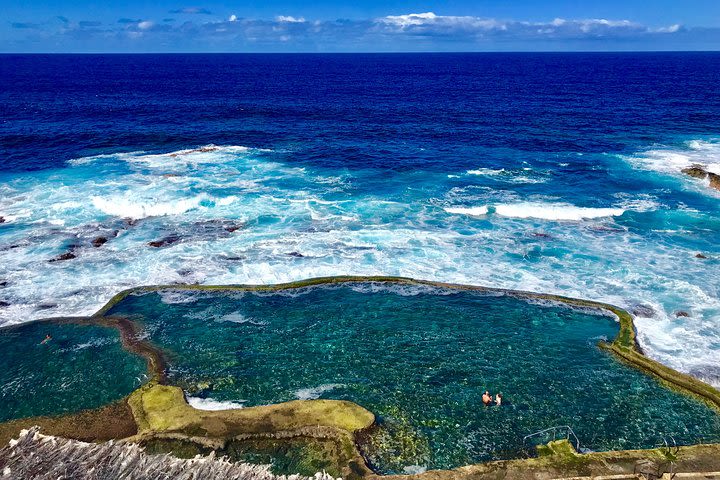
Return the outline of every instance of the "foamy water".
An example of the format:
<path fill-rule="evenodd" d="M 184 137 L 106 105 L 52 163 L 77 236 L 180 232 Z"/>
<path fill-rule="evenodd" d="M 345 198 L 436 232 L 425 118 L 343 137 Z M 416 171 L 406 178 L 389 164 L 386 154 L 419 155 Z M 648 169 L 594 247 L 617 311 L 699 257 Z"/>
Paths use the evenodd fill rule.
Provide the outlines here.
<path fill-rule="evenodd" d="M 147 284 L 270 284 L 328 275 L 392 275 L 562 294 L 611 302 L 636 313 L 640 342 L 650 356 L 720 385 L 717 360 L 720 350 L 720 241 L 720 213 L 712 193 L 678 171 L 679 166 L 702 160 L 710 171 L 718 162 L 719 144 L 705 141 L 641 151 L 612 163 L 622 176 L 634 176 L 641 190 L 621 190 L 594 202 L 591 195 L 558 195 L 559 187 L 572 178 L 523 167 L 512 170 L 478 166 L 476 170 L 383 173 L 297 166 L 281 160 L 275 152 L 238 146 L 207 147 L 163 154 L 121 153 L 76 159 L 63 169 L 3 175 L 0 190 L 0 275 L 0 323 L 7 325 L 49 316 L 92 314 L 121 289 Z M 166 292 L 162 298 L 169 303 L 192 302 L 192 294 Z M 497 182 L 496 178 L 519 178 L 542 178 L 544 183 Z M 222 321 L 261 322 L 232 315 Z"/>

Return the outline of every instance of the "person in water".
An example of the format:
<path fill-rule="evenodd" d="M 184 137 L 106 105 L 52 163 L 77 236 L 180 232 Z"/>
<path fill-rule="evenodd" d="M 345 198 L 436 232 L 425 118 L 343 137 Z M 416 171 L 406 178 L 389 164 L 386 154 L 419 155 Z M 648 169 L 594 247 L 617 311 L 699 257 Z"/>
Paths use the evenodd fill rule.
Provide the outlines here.
<path fill-rule="evenodd" d="M 51 340 L 53 338 L 48 334 L 46 334 L 46 336 L 44 340 L 42 340 L 40 344 L 45 344 Z"/>
<path fill-rule="evenodd" d="M 495 402 L 496 406 L 501 406 L 502 402 L 502 395 L 501 393 L 497 393 L 495 398 Z"/>
<path fill-rule="evenodd" d="M 492 397 L 489 392 L 490 391 L 485 391 L 485 392 L 482 397 L 483 404 L 487 406 L 489 406 L 492 402 Z"/>

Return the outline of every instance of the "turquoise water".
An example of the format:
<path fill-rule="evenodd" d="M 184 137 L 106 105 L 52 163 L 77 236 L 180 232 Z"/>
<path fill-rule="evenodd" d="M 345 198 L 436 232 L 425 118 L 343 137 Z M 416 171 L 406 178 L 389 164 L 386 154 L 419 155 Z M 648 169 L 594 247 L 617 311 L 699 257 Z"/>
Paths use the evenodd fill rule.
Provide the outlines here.
<path fill-rule="evenodd" d="M 0 421 L 30 416 L 53 415 L 99 407 L 127 395 L 147 377 L 145 359 L 123 350 L 118 333 L 111 328 L 42 322 L 35 322 L 19 326 L 0 329 Z M 46 335 L 51 335 L 51 341 L 41 344 Z"/>
<path fill-rule="evenodd" d="M 672 436 L 680 443 L 720 440 L 720 418 L 702 403 L 669 391 L 650 378 L 619 363 L 596 346 L 599 339 L 613 339 L 619 328 L 614 318 L 561 306 L 528 301 L 512 297 L 425 287 L 358 283 L 349 285 L 313 287 L 274 293 L 167 291 L 129 296 L 109 313 L 130 315 L 142 321 L 149 339 L 169 352 L 169 381 L 182 386 L 191 397 L 251 406 L 304 398 L 327 398 L 352 400 L 379 415 L 381 428 L 361 440 L 362 448 L 372 465 L 382 472 L 398 472 L 429 468 L 448 468 L 481 461 L 524 455 L 523 436 L 554 425 L 571 425 L 584 447 L 599 450 L 657 446 L 663 436 Z M 506 406 L 486 408 L 480 403 L 484 389 L 505 394 Z"/>

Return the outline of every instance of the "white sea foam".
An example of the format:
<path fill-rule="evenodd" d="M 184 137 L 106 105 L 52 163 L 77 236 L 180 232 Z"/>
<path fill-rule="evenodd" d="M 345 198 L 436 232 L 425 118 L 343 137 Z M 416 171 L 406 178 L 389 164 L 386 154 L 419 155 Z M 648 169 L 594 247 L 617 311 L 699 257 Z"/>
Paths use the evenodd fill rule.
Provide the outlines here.
<path fill-rule="evenodd" d="M 183 198 L 162 202 L 155 201 L 151 199 L 139 202 L 125 196 L 116 196 L 107 198 L 96 196 L 91 197 L 92 205 L 105 214 L 126 218 L 141 219 L 156 216 L 176 215 L 184 213 L 196 208 L 205 200 L 208 198 L 207 195 L 199 195 L 189 198 Z"/>
<path fill-rule="evenodd" d="M 480 206 L 478 207 L 448 207 L 444 209 L 447 212 L 453 214 L 461 214 L 473 216 L 482 216 L 488 213 L 488 206 Z"/>
<path fill-rule="evenodd" d="M 262 321 L 251 318 L 245 316 L 239 312 L 234 312 L 222 316 L 217 319 L 217 321 L 222 322 L 229 322 L 241 324 L 249 324 L 259 326 L 263 326 L 268 325 L 268 321 Z"/>
<path fill-rule="evenodd" d="M 309 388 L 304 388 L 300 389 L 295 392 L 295 397 L 301 400 L 308 400 L 317 399 L 321 397 L 324 393 L 331 391 L 335 389 L 344 387 L 344 384 L 325 384 L 317 387 Z"/>
<path fill-rule="evenodd" d="M 720 174 L 720 140 L 690 140 L 680 147 L 660 147 L 640 152 L 634 155 L 623 157 L 633 165 L 639 168 L 670 174 L 680 174 L 683 169 L 696 165 L 700 166 L 709 172 Z M 689 180 L 691 178 L 682 175 Z"/>
<path fill-rule="evenodd" d="M 169 305 L 174 304 L 188 304 L 197 302 L 200 296 L 199 292 L 179 290 L 159 290 L 158 293 L 162 303 Z"/>
<path fill-rule="evenodd" d="M 204 398 L 188 396 L 187 399 L 188 404 L 194 408 L 201 410 L 213 411 L 244 408 L 244 403 L 247 400 L 231 401 L 221 401 L 210 398 Z"/>
<path fill-rule="evenodd" d="M 618 193 L 606 209 L 586 209 L 548 197 L 530 196 L 508 187 L 500 189 L 477 185 L 458 186 L 443 174 L 411 175 L 412 186 L 398 176 L 370 193 L 358 187 L 365 179 L 360 171 L 355 182 L 338 181 L 336 171 L 324 181 L 320 170 L 292 167 L 251 151 L 198 153 L 204 163 L 183 162 L 181 157 L 168 157 L 169 167 L 148 167 L 148 160 L 133 161 L 139 154 L 110 155 L 58 171 L 25 173 L 7 177 L 0 184 L 0 212 L 11 217 L 0 229 L 0 301 L 10 304 L 0 308 L 0 325 L 51 316 L 92 314 L 117 292 L 138 285 L 185 283 L 226 284 L 273 284 L 331 275 L 392 275 L 552 293 L 599 300 L 627 307 L 640 303 L 656 306 L 655 318 L 638 320 L 639 341 L 649 356 L 687 372 L 708 372 L 707 366 L 716 364 L 720 342 L 719 251 L 708 239 L 719 219 L 718 213 L 694 202 L 697 196 L 679 197 L 671 218 L 680 225 L 661 225 L 649 234 L 641 228 L 606 228 L 608 221 L 566 222 L 547 219 L 608 218 L 625 210 L 666 212 L 666 195 L 655 186 L 630 194 Z M 136 222 L 123 221 L 126 212 L 105 213 L 94 206 L 91 197 L 126 200 L 136 205 L 163 206 L 200 196 L 205 200 L 183 212 L 146 217 Z M 171 248 L 153 248 L 147 243 L 174 235 L 183 238 Z M 451 214 L 485 216 L 492 222 L 476 221 L 447 222 Z M 192 302 L 195 297 L 163 292 L 165 302 Z M 203 318 L 216 320 L 229 313 L 218 309 L 203 313 Z M 686 244 L 678 240 L 677 229 L 684 228 L 692 239 Z M 48 262 L 69 251 L 77 256 L 72 260 Z M 109 240 L 97 248 L 91 242 L 101 235 Z M 691 312 L 692 318 L 676 318 L 677 309 Z M 244 228 L 230 233 L 224 227 L 241 224 Z M 701 261 L 694 257 L 700 250 L 710 258 Z M 283 294 L 302 295 L 297 289 Z M 139 207 L 140 214 L 155 213 Z M 164 178 L 169 169 L 176 176 Z"/>
<path fill-rule="evenodd" d="M 577 221 L 586 219 L 619 216 L 626 211 L 621 208 L 600 208 L 578 207 L 570 204 L 558 203 L 540 203 L 523 202 L 512 204 L 499 204 L 492 206 L 482 206 L 465 208 L 461 207 L 444 208 L 446 212 L 456 214 L 464 214 L 474 216 L 479 216 L 491 213 L 506 217 L 521 218 L 525 219 L 530 218 L 549 220 Z"/>

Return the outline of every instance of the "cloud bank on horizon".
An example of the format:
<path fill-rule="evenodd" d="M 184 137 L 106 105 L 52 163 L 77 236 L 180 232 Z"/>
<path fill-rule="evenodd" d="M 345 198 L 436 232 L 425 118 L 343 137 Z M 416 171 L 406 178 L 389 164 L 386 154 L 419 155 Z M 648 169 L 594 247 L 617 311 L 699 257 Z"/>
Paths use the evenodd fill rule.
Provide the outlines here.
<path fill-rule="evenodd" d="M 233 14 L 221 19 L 205 8 L 187 7 L 168 11 L 170 18 L 157 19 L 141 18 L 121 18 L 113 22 L 102 22 L 90 20 L 73 20 L 60 16 L 41 22 L 10 22 L 4 50 L 23 52 L 45 51 L 76 52 L 252 52 L 423 51 L 596 50 L 712 50 L 720 48 L 720 28 L 685 27 L 678 22 L 654 28 L 626 19 L 576 19 L 556 18 L 543 22 L 501 19 L 475 16 L 441 15 L 431 12 L 391 15 L 362 20 L 315 20 L 289 15 L 279 15 L 272 19 L 243 18 Z M 184 18 L 182 22 L 173 17 L 174 13 Z"/>

